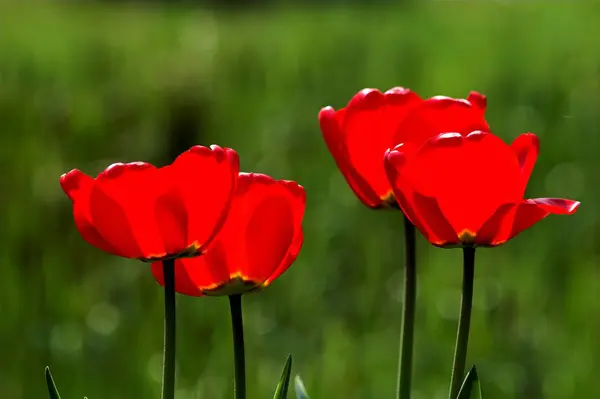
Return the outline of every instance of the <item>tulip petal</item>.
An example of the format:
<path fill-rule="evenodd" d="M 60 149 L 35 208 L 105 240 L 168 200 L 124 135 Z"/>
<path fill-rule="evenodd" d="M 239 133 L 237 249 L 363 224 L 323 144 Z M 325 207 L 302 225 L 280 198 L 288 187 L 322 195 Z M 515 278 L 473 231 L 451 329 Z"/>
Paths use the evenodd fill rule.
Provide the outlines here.
<path fill-rule="evenodd" d="M 173 226 L 164 231 L 172 231 L 174 236 L 179 240 L 183 240 L 185 244 L 182 249 L 189 247 L 195 247 L 198 254 L 204 251 L 224 224 L 235 187 L 239 170 L 239 159 L 236 152 L 230 149 L 216 146 L 207 147 L 195 146 L 180 155 L 167 169 L 166 173 L 174 188 L 161 199 L 162 208 L 171 211 L 171 216 L 162 216 L 163 224 Z M 177 236 L 176 229 L 184 227 L 184 232 Z M 177 241 L 173 241 L 173 245 L 179 245 Z"/>
<path fill-rule="evenodd" d="M 472 91 L 467 98 L 468 101 L 473 105 L 484 111 L 486 110 L 487 104 L 487 97 L 482 94 L 478 92 L 474 91 Z M 478 129 L 481 130 L 483 129 Z"/>
<path fill-rule="evenodd" d="M 187 236 L 189 220 L 188 215 L 179 190 L 177 187 L 172 187 L 157 198 L 155 205 L 155 216 L 159 231 L 162 237 L 166 253 L 172 255 L 180 253 L 192 246 Z"/>
<path fill-rule="evenodd" d="M 444 246 L 458 244 L 458 236 L 446 219 L 442 213 L 436 200 L 416 192 L 412 187 L 409 181 L 404 178 L 401 170 L 408 161 L 407 158 L 414 155 L 414 147 L 407 144 L 401 144 L 393 150 L 386 152 L 385 159 L 385 164 L 386 172 L 395 195 L 398 204 L 408 219 L 425 237 L 428 241 L 437 246 Z"/>
<path fill-rule="evenodd" d="M 297 257 L 303 245 L 304 234 L 302 230 L 300 230 L 295 237 L 293 242 L 288 251 L 287 255 L 279 266 L 274 270 L 269 278 L 263 283 L 263 287 L 266 287 L 268 285 L 282 274 L 293 264 Z"/>
<path fill-rule="evenodd" d="M 335 161 L 338 168 L 342 173 L 348 184 L 361 202 L 370 207 L 375 208 L 382 205 L 382 201 L 369 185 L 350 163 L 346 152 L 344 135 L 341 129 L 341 124 L 343 120 L 346 110 L 342 109 L 336 112 L 332 107 L 324 107 L 319 114 L 319 121 L 324 140 Z"/>
<path fill-rule="evenodd" d="M 551 214 L 564 215 L 571 215 L 575 213 L 580 205 L 581 202 L 567 199 L 555 198 L 538 198 L 536 199 L 530 199 L 524 200 L 525 203 L 530 204 L 534 204 L 539 207 Z"/>
<path fill-rule="evenodd" d="M 494 135 L 482 132 L 473 132 L 466 136 L 456 133 L 444 133 L 429 140 L 412 156 L 408 157 L 406 162 L 396 164 L 396 170 L 413 190 L 426 197 L 435 198 L 444 217 L 459 235 L 465 232 L 476 232 L 481 226 L 496 210 L 500 205 L 520 201 L 519 166 L 511 148 Z"/>
<path fill-rule="evenodd" d="M 176 267 L 176 291 L 186 295 L 197 296 L 201 294 L 210 295 L 222 295 L 230 284 L 244 284 L 232 289 L 248 291 L 258 286 L 268 284 L 287 269 L 295 259 L 302 245 L 302 222 L 305 204 L 305 193 L 303 188 L 294 182 L 286 181 L 277 181 L 265 175 L 240 173 L 235 193 L 226 222 L 214 241 L 202 256 L 177 259 L 175 263 Z M 162 270 L 157 266 L 153 266 L 153 274 L 161 283 Z"/>
<path fill-rule="evenodd" d="M 203 296 L 220 287 L 227 286 L 236 277 L 229 272 L 227 250 L 220 241 L 216 240 L 210 247 L 209 251 L 205 254 L 200 256 L 179 258 L 175 260 L 175 268 L 176 292 L 184 295 L 193 296 Z M 162 266 L 160 262 L 155 262 L 153 265 L 153 273 L 158 282 L 164 286 L 164 281 L 162 271 Z"/>
<path fill-rule="evenodd" d="M 383 93 L 375 89 L 365 89 L 356 94 L 349 103 L 347 107 L 342 127 L 349 164 L 364 178 L 380 200 L 386 199 L 391 190 L 383 166 L 383 154 L 389 148 L 400 142 L 394 142 L 394 135 L 399 125 L 414 107 L 422 102 L 418 95 L 407 89 L 398 87 Z"/>
<path fill-rule="evenodd" d="M 202 253 L 224 223 L 237 181 L 239 161 L 235 151 L 214 146 L 210 148 L 196 146 L 182 154 L 171 165 L 158 169 L 148 163 L 138 162 L 125 164 L 119 163 L 111 165 L 94 180 L 76 170 L 62 176 L 61 181 L 64 190 L 74 203 L 74 212 L 78 228 L 86 240 L 98 247 L 119 256 L 150 261 L 167 257 L 198 255 Z M 76 200 L 76 196 L 85 199 Z"/>
<path fill-rule="evenodd" d="M 442 96 L 436 96 L 426 100 L 412 110 L 396 129 L 393 142 L 397 144 L 407 142 L 412 142 L 418 144 L 424 143 L 429 139 L 439 134 L 447 132 L 455 132 L 465 135 L 476 130 L 488 131 L 489 127 L 484 116 L 485 107 L 474 106 L 470 101 L 463 99 L 458 99 Z"/>
<path fill-rule="evenodd" d="M 336 112 L 330 107 L 323 108 L 319 115 L 322 132 L 329 149 L 350 186 L 362 202 L 372 208 L 388 207 L 392 192 L 381 160 L 383 152 L 397 144 L 411 142 L 421 144 L 431 137 L 449 131 L 465 134 L 475 130 L 489 130 L 484 115 L 486 104 L 485 96 L 472 91 L 468 100 L 437 96 L 424 101 L 418 95 L 400 86 L 383 93 L 375 89 L 363 89 L 353 97 L 346 108 Z"/>
<path fill-rule="evenodd" d="M 305 193 L 303 188 L 294 182 L 286 181 L 277 181 L 265 175 L 257 174 L 240 174 L 237 193 L 233 217 L 228 222 L 222 240 L 223 245 L 227 248 L 230 272 L 236 275 L 241 275 L 253 281 L 260 283 L 265 282 L 286 259 L 295 239 L 300 234 L 305 205 Z M 232 262 L 233 257 L 229 258 L 230 253 L 236 256 L 236 261 Z"/>
<path fill-rule="evenodd" d="M 420 220 L 422 224 L 433 233 L 431 237 L 436 239 L 427 239 L 434 245 L 442 247 L 460 244 L 460 239 L 456 232 L 452 227 L 439 207 L 438 201 L 435 198 L 427 197 L 415 191 L 413 193 L 413 199 L 416 211 L 420 215 L 428 215 Z"/>
<path fill-rule="evenodd" d="M 165 247 L 162 241 L 161 234 L 155 221 L 151 216 L 155 214 L 155 204 L 159 190 L 164 188 L 158 170 L 152 165 L 140 162 L 126 164 L 118 163 L 110 166 L 98 176 L 90 194 L 90 208 L 93 223 L 102 237 L 106 239 L 123 257 L 145 259 L 162 257 L 166 255 Z"/>
<path fill-rule="evenodd" d="M 189 296 L 203 296 L 203 291 L 201 290 L 196 282 L 196 277 L 203 269 L 204 263 L 201 256 L 191 258 L 180 258 L 175 260 L 175 289 L 178 293 Z M 153 262 L 151 266 L 152 273 L 159 284 L 164 287 L 164 278 L 162 262 Z"/>
<path fill-rule="evenodd" d="M 536 135 L 529 133 L 525 133 L 516 138 L 511 145 L 511 147 L 514 151 L 519 163 L 521 171 L 521 186 L 522 196 L 524 195 L 530 177 L 535 165 L 538 155 L 540 143 Z"/>
<path fill-rule="evenodd" d="M 73 210 L 74 220 L 77 228 L 82 237 L 90 244 L 102 250 L 115 255 L 122 255 L 114 247 L 101 236 L 93 225 L 90 210 L 90 193 L 94 183 L 94 179 L 75 168 L 69 172 L 61 176 L 60 181 L 63 190 L 73 203 Z"/>
<path fill-rule="evenodd" d="M 513 238 L 523 231 L 531 227 L 538 222 L 551 214 L 566 215 L 570 215 L 576 212 L 580 204 L 578 201 L 554 198 L 540 198 L 536 199 L 530 199 L 514 204 L 504 204 L 500 206 L 490 219 L 484 224 L 478 233 L 476 239 L 476 244 L 483 246 L 495 246 L 500 245 Z"/>

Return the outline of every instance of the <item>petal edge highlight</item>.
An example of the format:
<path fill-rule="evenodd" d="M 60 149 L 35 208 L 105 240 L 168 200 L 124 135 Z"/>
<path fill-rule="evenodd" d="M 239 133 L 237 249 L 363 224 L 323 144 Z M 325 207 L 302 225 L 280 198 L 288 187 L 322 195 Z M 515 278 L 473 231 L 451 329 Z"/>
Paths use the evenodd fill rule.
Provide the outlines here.
<path fill-rule="evenodd" d="M 476 244 L 482 246 L 495 246 L 503 244 L 534 225 L 551 214 L 562 215 L 570 215 L 574 214 L 581 203 L 572 200 L 555 198 L 539 198 L 524 200 L 520 203 L 512 204 L 505 204 L 499 207 L 492 217 L 486 221 L 477 234 L 476 239 Z"/>
<path fill-rule="evenodd" d="M 356 171 L 349 161 L 345 141 L 346 140 L 341 126 L 346 110 L 342 109 L 336 112 L 332 107 L 328 106 L 321 109 L 318 117 L 321 131 L 325 142 L 338 168 L 341 172 L 348 184 L 359 200 L 369 207 L 374 208 L 380 207 L 383 204 L 381 200 L 365 180 Z"/>

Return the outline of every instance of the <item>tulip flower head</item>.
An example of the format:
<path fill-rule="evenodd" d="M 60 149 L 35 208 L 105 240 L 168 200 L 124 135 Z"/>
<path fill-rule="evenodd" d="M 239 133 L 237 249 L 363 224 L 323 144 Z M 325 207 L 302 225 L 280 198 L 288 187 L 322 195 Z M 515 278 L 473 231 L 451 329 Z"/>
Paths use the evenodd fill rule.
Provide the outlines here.
<path fill-rule="evenodd" d="M 177 292 L 191 296 L 209 295 L 213 296 L 232 295 L 263 289 L 290 267 L 295 260 L 302 246 L 303 240 L 302 222 L 305 206 L 305 192 L 303 187 L 292 181 L 276 180 L 263 174 L 247 173 L 240 173 L 230 211 L 224 226 L 206 253 L 199 257 L 180 259 L 175 260 L 175 288 Z M 160 284 L 164 284 L 162 266 L 157 262 L 152 265 L 153 274 Z"/>
<path fill-rule="evenodd" d="M 385 167 L 389 181 L 401 208 L 409 219 L 433 245 L 442 247 L 463 246 L 496 246 L 504 243 L 550 214 L 573 214 L 579 206 L 579 202 L 566 199 L 550 198 L 524 199 L 525 190 L 538 156 L 539 140 L 533 133 L 522 134 L 509 146 L 499 138 L 487 132 L 475 131 L 465 136 L 458 133 L 444 133 L 429 139 L 424 145 L 401 144 L 385 153 Z"/>
<path fill-rule="evenodd" d="M 383 159 L 385 151 L 401 143 L 413 143 L 418 146 L 434 135 L 450 131 L 466 134 L 475 130 L 489 130 L 484 116 L 486 105 L 486 97 L 476 92 L 472 92 L 467 99 L 455 99 L 448 97 L 438 96 L 423 100 L 415 93 L 402 87 L 397 87 L 383 93 L 375 89 L 363 89 L 353 97 L 347 106 L 336 111 L 331 107 L 324 107 L 319 114 L 319 121 L 324 140 L 337 165 L 351 188 L 360 200 L 369 207 L 374 208 L 397 207 L 393 192 L 385 173 Z"/>
<path fill-rule="evenodd" d="M 63 190 L 72 201 L 75 223 L 79 232 L 86 241 L 97 248 L 118 256 L 146 261 L 154 261 L 185 256 L 195 256 L 203 253 L 225 221 L 237 180 L 239 169 L 239 160 L 236 152 L 228 148 L 195 146 L 183 153 L 170 165 L 161 168 L 142 162 L 113 164 L 98 175 L 95 179 L 76 169 L 61 176 L 60 181 Z"/>

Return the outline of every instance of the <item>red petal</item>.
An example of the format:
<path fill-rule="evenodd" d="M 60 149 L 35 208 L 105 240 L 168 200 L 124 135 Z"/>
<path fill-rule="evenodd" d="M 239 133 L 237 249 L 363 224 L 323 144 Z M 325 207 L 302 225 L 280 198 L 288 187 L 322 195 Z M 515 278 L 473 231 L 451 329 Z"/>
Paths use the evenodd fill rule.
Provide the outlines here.
<path fill-rule="evenodd" d="M 89 176 L 77 169 L 74 169 L 60 176 L 60 180 L 61 188 L 73 203 L 77 200 L 85 200 L 85 198 L 89 193 L 89 189 L 93 184 L 94 180 Z"/>
<path fill-rule="evenodd" d="M 337 165 L 351 188 L 359 199 L 367 206 L 374 208 L 382 205 L 382 201 L 365 180 L 360 176 L 349 162 L 347 152 L 345 146 L 345 140 L 344 135 L 341 129 L 341 125 L 345 112 L 345 108 L 336 112 L 332 107 L 324 107 L 319 114 L 319 121 L 324 140 Z"/>
<path fill-rule="evenodd" d="M 511 146 L 515 153 L 521 170 L 521 187 L 522 195 L 524 195 L 531 174 L 536 162 L 539 150 L 539 140 L 536 135 L 529 133 L 525 133 L 516 138 L 511 145 Z"/>
<path fill-rule="evenodd" d="M 90 211 L 90 193 L 94 183 L 94 179 L 79 170 L 75 169 L 61 176 L 60 181 L 63 190 L 73 203 L 73 213 L 76 226 L 82 237 L 90 244 L 102 250 L 115 255 L 121 255 L 118 251 L 105 240 L 100 235 L 94 226 L 92 222 Z"/>
<path fill-rule="evenodd" d="M 464 135 L 477 130 L 488 131 L 489 127 L 484 117 L 485 105 L 485 97 L 471 93 L 470 100 L 475 101 L 475 106 L 469 100 L 438 96 L 425 100 L 410 113 L 397 128 L 393 140 L 395 144 L 410 142 L 420 144 L 439 134 L 447 132 L 456 132 Z"/>
<path fill-rule="evenodd" d="M 457 234 L 452 228 L 447 221 L 440 210 L 436 200 L 433 198 L 427 197 L 415 192 L 408 181 L 404 179 L 400 171 L 413 151 L 408 144 L 403 144 L 398 146 L 393 150 L 386 152 L 385 159 L 385 164 L 387 175 L 391 184 L 397 201 L 406 216 L 425 237 L 428 241 L 437 246 L 445 246 L 455 244 L 459 242 Z"/>
<path fill-rule="evenodd" d="M 384 199 L 389 195 L 391 188 L 387 180 L 383 165 L 383 155 L 387 149 L 399 143 L 394 140 L 394 135 L 399 125 L 413 108 L 423 101 L 416 94 L 407 89 L 401 88 L 395 88 L 383 93 L 375 89 L 365 89 L 356 94 L 347 106 L 342 128 L 349 162 L 353 167 L 363 178 L 380 199 Z"/>
<path fill-rule="evenodd" d="M 297 234 L 292 244 L 289 249 L 286 257 L 278 267 L 274 270 L 272 274 L 263 284 L 264 287 L 268 285 L 282 274 L 293 264 L 297 257 L 303 245 L 303 241 L 304 237 L 302 229 Z"/>
<path fill-rule="evenodd" d="M 225 263 L 232 277 L 237 276 L 259 283 L 265 282 L 285 259 L 301 227 L 305 204 L 305 194 L 302 187 L 293 182 L 277 181 L 266 175 L 240 173 L 238 187 L 227 222 L 218 237 L 218 241 L 224 248 Z M 207 264 L 213 262 L 213 253 L 211 249 L 206 255 Z"/>
<path fill-rule="evenodd" d="M 129 258 L 149 258 L 166 256 L 166 252 L 161 233 L 153 217 L 155 213 L 155 205 L 159 189 L 164 188 L 159 170 L 147 163 L 137 162 L 126 164 L 113 164 L 98 176 L 90 194 L 90 212 L 93 223 L 100 235 L 113 246 L 120 255 Z"/>
<path fill-rule="evenodd" d="M 227 253 L 228 249 L 224 247 L 220 241 L 216 240 L 211 246 L 209 252 L 200 256 L 175 259 L 175 266 L 176 292 L 190 296 L 202 296 L 208 291 L 218 288 L 231 282 L 232 278 L 238 277 L 230 274 Z M 153 263 L 153 273 L 157 281 L 164 286 L 164 281 L 162 273 L 162 267 L 160 262 Z"/>
<path fill-rule="evenodd" d="M 197 256 L 199 257 L 175 259 L 175 286 L 176 292 L 190 296 L 203 296 L 203 292 L 199 287 L 197 283 L 197 275 L 203 272 L 205 264 L 202 259 L 202 256 Z M 152 262 L 151 269 L 153 274 L 157 282 L 162 286 L 164 286 L 164 279 L 162 262 Z"/>
<path fill-rule="evenodd" d="M 172 236 L 174 246 L 182 246 L 181 250 L 191 246 L 197 246 L 199 253 L 207 247 L 224 224 L 231 202 L 238 176 L 239 168 L 239 159 L 236 152 L 230 149 L 216 146 L 207 147 L 195 146 L 180 155 L 166 170 L 167 176 L 173 187 L 161 200 L 162 208 L 171 211 L 170 217 L 162 218 L 162 225 L 165 232 Z"/>
<path fill-rule="evenodd" d="M 169 189 L 158 197 L 155 204 L 155 216 L 158 227 L 166 253 L 172 255 L 180 253 L 193 246 L 193 240 L 189 240 L 187 235 L 189 222 L 188 214 L 177 186 Z"/>
<path fill-rule="evenodd" d="M 414 191 L 426 197 L 434 198 L 446 219 L 456 233 L 477 232 L 480 227 L 496 210 L 502 204 L 520 201 L 520 175 L 519 166 L 511 148 L 494 135 L 482 132 L 474 132 L 465 137 L 457 133 L 448 133 L 437 136 L 426 142 L 413 156 L 407 157 L 407 162 L 395 162 L 395 170 Z M 423 213 L 422 218 L 427 219 L 427 215 Z"/>
<path fill-rule="evenodd" d="M 206 253 L 197 257 L 176 259 L 176 266 L 176 290 L 182 294 L 193 295 L 211 290 L 229 283 L 235 278 L 258 284 L 269 283 L 288 268 L 296 257 L 302 245 L 302 231 L 301 227 L 305 204 L 305 193 L 303 188 L 294 182 L 286 181 L 277 181 L 265 175 L 240 173 L 236 191 L 226 223 Z M 159 266 L 154 266 L 153 271 L 157 281 L 161 282 L 162 272 Z"/>
<path fill-rule="evenodd" d="M 530 199 L 524 200 L 524 203 L 531 204 L 535 204 L 539 207 L 543 209 L 547 212 L 551 214 L 564 215 L 571 215 L 575 213 L 580 205 L 579 201 L 557 198 L 539 198 L 535 199 Z"/>
<path fill-rule="evenodd" d="M 556 214 L 571 215 L 576 211 L 580 204 L 579 202 L 566 199 L 551 198 L 528 199 L 520 203 L 512 204 L 505 204 L 499 207 L 492 217 L 483 225 L 476 237 L 476 244 L 481 245 L 494 246 L 502 244 L 516 236 L 521 232 L 529 228 L 550 214 Z"/>
<path fill-rule="evenodd" d="M 87 240 L 106 250 L 109 245 L 112 253 L 131 258 L 150 259 L 179 254 L 192 248 L 201 253 L 222 226 L 227 215 L 239 171 L 239 162 L 236 152 L 215 146 L 209 148 L 196 146 L 179 156 L 172 165 L 159 169 L 147 163 L 114 164 L 102 172 L 86 192 L 89 201 L 77 225 L 86 231 Z M 73 177 L 65 176 L 61 180 L 66 193 L 73 199 L 75 185 Z M 94 226 L 97 234 L 87 226 L 81 227 L 86 223 Z M 101 243 L 98 237 L 102 238 L 107 243 Z"/>
<path fill-rule="evenodd" d="M 474 91 L 472 91 L 467 98 L 467 99 L 470 103 L 484 111 L 486 110 L 487 104 L 487 97 L 482 94 L 478 92 Z"/>

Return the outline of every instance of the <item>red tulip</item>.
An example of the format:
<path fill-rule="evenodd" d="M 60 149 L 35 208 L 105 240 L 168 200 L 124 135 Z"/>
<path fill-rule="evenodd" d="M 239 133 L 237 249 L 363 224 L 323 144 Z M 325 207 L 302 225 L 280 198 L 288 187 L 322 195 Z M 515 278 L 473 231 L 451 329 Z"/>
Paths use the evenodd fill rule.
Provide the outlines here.
<path fill-rule="evenodd" d="M 396 205 L 392 190 L 385 173 L 383 162 L 383 157 L 386 150 L 400 143 L 409 143 L 422 144 L 429 138 L 441 133 L 451 131 L 467 134 L 474 130 L 489 130 L 484 116 L 486 105 L 486 97 L 473 91 L 466 100 L 439 96 L 423 100 L 419 96 L 408 89 L 397 87 L 383 93 L 375 89 L 364 89 L 357 93 L 345 108 L 336 111 L 331 107 L 324 107 L 319 114 L 319 121 L 324 139 L 339 168 L 353 191 L 364 204 L 372 208 L 390 207 Z"/>
<path fill-rule="evenodd" d="M 572 200 L 552 198 L 523 199 L 527 183 L 534 167 L 539 149 L 539 140 L 533 133 L 522 134 L 509 146 L 496 136 L 485 132 L 475 131 L 466 136 L 456 133 L 444 133 L 430 139 L 421 147 L 403 143 L 385 154 L 385 168 L 399 205 L 410 220 L 432 244 L 440 247 L 461 245 L 496 246 L 504 243 L 550 214 L 574 214 L 580 203 Z"/>
<path fill-rule="evenodd" d="M 194 256 L 202 253 L 222 226 L 227 215 L 237 180 L 239 161 L 235 151 L 214 146 L 210 148 L 195 146 L 178 157 L 171 165 L 159 168 L 147 163 L 139 162 L 125 164 L 117 163 L 110 166 L 94 179 L 76 169 L 61 176 L 60 182 L 64 191 L 72 201 L 75 223 L 81 235 L 88 243 L 107 252 L 123 257 L 151 261 L 181 256 Z"/>
<path fill-rule="evenodd" d="M 289 268 L 296 258 L 303 243 L 302 221 L 305 207 L 305 193 L 303 187 L 292 181 L 277 180 L 262 174 L 240 173 L 237 187 L 227 219 L 223 228 L 208 251 L 203 256 L 175 260 L 176 292 L 191 296 L 214 295 L 233 295 L 264 288 Z M 162 265 L 157 262 L 152 265 L 153 274 L 160 284 L 164 285 Z"/>

